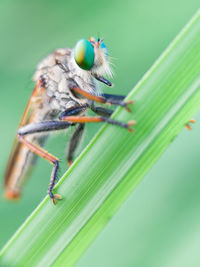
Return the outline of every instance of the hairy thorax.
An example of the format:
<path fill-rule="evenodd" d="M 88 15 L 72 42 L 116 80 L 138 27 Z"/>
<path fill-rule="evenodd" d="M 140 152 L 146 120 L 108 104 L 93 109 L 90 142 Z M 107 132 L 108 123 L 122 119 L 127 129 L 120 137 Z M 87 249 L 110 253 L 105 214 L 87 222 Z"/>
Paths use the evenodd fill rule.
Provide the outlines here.
<path fill-rule="evenodd" d="M 33 77 L 34 81 L 42 80 L 46 89 L 46 97 L 48 100 L 48 105 L 51 110 L 55 112 L 60 112 L 72 107 L 80 106 L 84 105 L 88 103 L 89 104 L 88 100 L 79 95 L 76 95 L 69 89 L 73 87 L 78 87 L 90 93 L 95 95 L 99 95 L 100 93 L 93 78 L 90 73 L 78 67 L 74 59 L 74 53 L 73 49 L 57 49 L 56 51 L 49 55 L 43 60 L 39 64 L 35 73 Z"/>

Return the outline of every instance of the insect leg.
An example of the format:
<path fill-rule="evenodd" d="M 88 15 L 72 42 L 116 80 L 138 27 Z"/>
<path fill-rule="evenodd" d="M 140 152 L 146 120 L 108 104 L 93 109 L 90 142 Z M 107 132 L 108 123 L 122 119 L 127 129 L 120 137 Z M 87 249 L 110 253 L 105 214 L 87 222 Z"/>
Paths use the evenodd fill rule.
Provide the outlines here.
<path fill-rule="evenodd" d="M 61 196 L 59 195 L 54 195 L 52 191 L 55 184 L 55 182 L 57 178 L 57 172 L 59 165 L 59 159 L 49 153 L 45 150 L 38 146 L 27 141 L 22 135 L 18 135 L 19 141 L 29 148 L 32 152 L 44 158 L 53 164 L 54 166 L 51 176 L 50 182 L 49 186 L 48 191 L 49 196 L 52 198 L 54 204 L 56 204 L 56 199 L 61 199 Z"/>
<path fill-rule="evenodd" d="M 123 128 L 126 128 L 128 131 L 133 132 L 133 130 L 130 126 L 134 125 L 137 122 L 133 121 L 130 121 L 127 123 L 120 122 L 109 118 L 104 117 L 100 117 L 80 116 L 66 116 L 61 119 L 64 121 L 75 123 L 81 123 L 98 122 L 106 122 L 113 125 L 117 125 Z"/>
<path fill-rule="evenodd" d="M 84 124 L 79 124 L 78 126 L 73 133 L 70 139 L 67 151 L 67 159 L 69 166 L 71 166 L 74 153 L 76 149 L 80 142 L 84 129 Z M 63 118 L 67 116 L 71 116 L 78 115 L 82 112 L 86 110 L 88 107 L 88 105 L 84 105 L 86 106 L 81 106 L 74 108 L 68 109 L 61 113 L 59 117 L 60 120 L 62 121 Z"/>
<path fill-rule="evenodd" d="M 22 127 L 18 130 L 18 135 L 27 135 L 37 133 L 43 132 L 41 133 L 52 131 L 60 130 L 65 129 L 69 127 L 74 125 L 73 123 L 60 121 L 54 120 L 50 120 L 52 121 L 44 121 L 36 123 L 28 124 Z"/>
<path fill-rule="evenodd" d="M 67 151 L 67 159 L 69 166 L 71 166 L 73 158 L 74 153 L 76 149 L 79 144 L 84 131 L 85 125 L 83 124 L 79 124 L 75 130 L 74 131 L 70 139 L 69 144 Z"/>
<path fill-rule="evenodd" d="M 100 107 L 97 107 L 93 105 L 92 104 L 91 109 L 92 111 L 101 116 L 105 117 L 109 117 L 111 116 L 113 112 L 112 110 Z"/>
<path fill-rule="evenodd" d="M 62 120 L 63 117 L 68 116 L 78 115 L 79 114 L 86 110 L 88 107 L 88 105 L 84 105 L 84 106 L 75 107 L 67 109 L 60 114 L 59 119 L 60 120 Z"/>
<path fill-rule="evenodd" d="M 130 112 L 130 110 L 128 106 L 129 104 L 133 104 L 133 102 L 132 100 L 126 101 L 124 101 L 120 99 L 116 99 L 107 97 L 107 98 L 103 96 L 98 96 L 92 95 L 92 94 L 85 91 L 77 87 L 70 88 L 72 92 L 77 93 L 87 98 L 100 103 L 105 104 L 111 104 L 125 107 L 126 110 Z"/>
<path fill-rule="evenodd" d="M 25 139 L 25 135 L 37 133 L 42 132 L 47 132 L 55 130 L 61 130 L 67 128 L 72 125 L 74 125 L 73 123 L 60 121 L 42 121 L 44 122 L 35 123 L 24 126 L 18 130 L 18 137 L 19 141 L 25 145 L 27 147 L 34 153 L 42 157 L 47 160 L 54 165 L 54 167 L 52 171 L 50 182 L 48 189 L 48 193 L 49 195 L 52 199 L 54 204 L 56 204 L 56 199 L 61 199 L 61 196 L 56 194 L 54 196 L 53 191 L 53 190 L 55 183 L 57 179 L 57 173 L 59 166 L 59 159 L 48 152 L 39 146 L 32 143 L 31 143 Z"/>
<path fill-rule="evenodd" d="M 107 99 L 111 99 L 112 101 L 112 99 L 120 101 L 123 101 L 125 98 L 125 96 L 119 95 L 107 94 L 103 94 L 101 95 Z"/>

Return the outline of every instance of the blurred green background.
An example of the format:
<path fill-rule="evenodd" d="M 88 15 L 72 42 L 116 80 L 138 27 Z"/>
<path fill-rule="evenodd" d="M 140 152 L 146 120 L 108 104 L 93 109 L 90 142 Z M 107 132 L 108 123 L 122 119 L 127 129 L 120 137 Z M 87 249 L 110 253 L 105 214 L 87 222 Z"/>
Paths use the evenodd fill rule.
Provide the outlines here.
<path fill-rule="evenodd" d="M 0 146 L 0 152 L 1 192 L 3 184 L 3 174 L 18 124 L 26 103 L 34 85 L 30 80 L 37 64 L 42 58 L 55 49 L 61 47 L 73 47 L 79 38 L 87 38 L 91 36 L 103 37 L 108 47 L 113 64 L 115 74 L 113 80 L 115 86 L 111 89 L 104 87 L 104 92 L 126 95 L 144 74 L 197 10 L 199 6 L 199 0 L 171 0 L 167 1 L 155 0 L 132 0 L 122 1 L 118 0 L 102 1 L 43 1 L 1 0 L 0 5 L 0 110 L 1 131 Z M 200 127 L 199 123 L 200 112 L 194 116 L 198 120 L 189 133 L 185 128 L 137 188 L 83 256 L 78 263 L 77 267 L 124 266 L 151 267 L 200 266 L 199 248 L 200 244 L 200 144 L 199 139 Z M 44 160 L 40 160 L 31 178 L 26 185 L 22 199 L 19 203 L 8 203 L 0 199 L 0 247 L 2 247 L 45 196 L 52 167 Z M 63 160 L 60 177 L 66 169 L 65 160 L 65 148 L 70 132 L 51 138 L 45 147 Z M 84 148 L 100 126 L 96 125 L 87 125 L 87 129 L 82 147 Z"/>

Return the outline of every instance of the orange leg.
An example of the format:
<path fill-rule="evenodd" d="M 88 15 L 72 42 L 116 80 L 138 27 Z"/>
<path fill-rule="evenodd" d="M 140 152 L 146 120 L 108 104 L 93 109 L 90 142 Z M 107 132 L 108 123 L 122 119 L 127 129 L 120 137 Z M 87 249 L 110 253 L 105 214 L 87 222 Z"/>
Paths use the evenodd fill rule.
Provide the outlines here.
<path fill-rule="evenodd" d="M 57 177 L 57 172 L 59 165 L 59 159 L 46 151 L 42 148 L 36 145 L 31 143 L 24 138 L 24 136 L 20 135 L 18 135 L 19 141 L 22 143 L 31 150 L 31 151 L 39 156 L 40 156 L 52 163 L 54 166 L 51 176 L 51 178 L 48 190 L 49 195 L 52 199 L 54 204 L 56 204 L 56 199 L 61 199 L 61 196 L 56 194 L 54 196 L 53 191 L 52 193 Z"/>
<path fill-rule="evenodd" d="M 133 129 L 129 127 L 135 124 L 137 122 L 133 121 L 130 121 L 127 123 L 120 122 L 109 118 L 102 117 L 98 117 L 82 116 L 65 116 L 59 119 L 69 122 L 77 123 L 81 123 L 98 122 L 106 122 L 110 124 L 117 125 L 121 127 L 126 128 L 128 131 L 133 132 Z"/>
<path fill-rule="evenodd" d="M 92 100 L 96 102 L 107 104 L 110 104 L 117 105 L 125 107 L 125 109 L 129 112 L 131 111 L 129 107 L 128 106 L 129 104 L 133 104 L 134 102 L 131 100 L 124 102 L 126 101 L 120 100 L 116 100 L 106 99 L 106 97 L 96 96 L 89 93 L 77 87 L 73 87 L 71 90 L 87 98 L 88 99 Z"/>

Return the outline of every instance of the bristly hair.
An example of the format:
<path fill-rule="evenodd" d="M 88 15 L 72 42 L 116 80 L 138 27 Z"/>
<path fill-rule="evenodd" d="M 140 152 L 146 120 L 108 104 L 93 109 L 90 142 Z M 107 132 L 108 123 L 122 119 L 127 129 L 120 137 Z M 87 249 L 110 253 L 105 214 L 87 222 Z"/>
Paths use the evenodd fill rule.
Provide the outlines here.
<path fill-rule="evenodd" d="M 100 48 L 94 47 L 95 55 L 94 64 L 91 70 L 92 75 L 93 74 L 96 74 L 100 76 L 107 75 L 110 77 L 114 76 L 113 75 L 113 72 L 110 66 L 110 63 L 109 56 L 106 56 L 104 50 Z"/>

